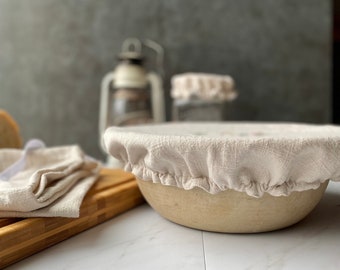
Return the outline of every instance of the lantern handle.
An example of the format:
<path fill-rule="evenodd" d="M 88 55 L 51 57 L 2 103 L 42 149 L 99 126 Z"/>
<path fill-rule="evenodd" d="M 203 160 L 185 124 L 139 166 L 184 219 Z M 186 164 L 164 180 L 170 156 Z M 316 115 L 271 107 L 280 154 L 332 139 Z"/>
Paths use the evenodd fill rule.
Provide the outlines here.
<path fill-rule="evenodd" d="M 115 78 L 115 73 L 113 72 L 109 72 L 111 73 L 106 74 L 102 80 L 101 85 L 100 101 L 99 114 L 99 143 L 101 147 L 102 150 L 105 150 L 104 145 L 102 139 L 105 129 L 108 127 L 109 121 L 109 116 L 108 112 L 109 108 L 109 95 L 110 85 Z"/>
<path fill-rule="evenodd" d="M 158 73 L 162 76 L 160 77 L 164 77 L 164 50 L 162 46 L 156 42 L 150 39 L 145 39 L 144 42 L 144 46 L 148 47 L 149 49 L 153 50 L 156 55 L 156 67 L 158 71 Z"/>
<path fill-rule="evenodd" d="M 154 72 L 149 72 L 148 75 L 148 79 L 150 83 L 152 91 L 151 94 L 152 113 L 155 124 L 156 123 L 165 122 L 165 114 L 164 93 L 162 81 L 162 80 L 159 75 Z"/>

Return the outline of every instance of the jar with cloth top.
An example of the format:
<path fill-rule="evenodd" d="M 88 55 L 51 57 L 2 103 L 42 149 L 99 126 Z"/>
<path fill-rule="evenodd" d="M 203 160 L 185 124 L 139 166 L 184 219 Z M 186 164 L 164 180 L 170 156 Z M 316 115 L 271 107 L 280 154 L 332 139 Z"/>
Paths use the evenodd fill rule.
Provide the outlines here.
<path fill-rule="evenodd" d="M 171 90 L 171 96 L 173 99 L 173 108 L 172 117 L 174 121 L 220 121 L 224 120 L 225 111 L 231 101 L 237 97 L 237 93 L 234 87 L 234 80 L 228 75 L 207 74 L 201 73 L 186 73 L 173 76 L 171 82 L 172 87 Z"/>

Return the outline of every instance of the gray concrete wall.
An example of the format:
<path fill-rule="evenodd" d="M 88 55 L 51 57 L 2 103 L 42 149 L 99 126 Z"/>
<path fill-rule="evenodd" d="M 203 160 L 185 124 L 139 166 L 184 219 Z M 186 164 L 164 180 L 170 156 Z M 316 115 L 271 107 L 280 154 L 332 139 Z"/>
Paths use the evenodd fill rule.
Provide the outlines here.
<path fill-rule="evenodd" d="M 153 39 L 163 45 L 166 51 L 166 61 L 167 111 L 170 116 L 169 80 L 173 74 L 190 71 L 228 74 L 235 78 L 240 95 L 233 107 L 229 120 L 293 121 L 324 123 L 330 121 L 331 109 L 331 1 L 307 0 L 263 0 L 259 1 L 247 0 L 236 1 L 228 0 L 199 1 L 195 0 L 174 0 L 170 1 L 142 0 L 125 1 L 121 0 L 0 0 L 0 107 L 9 111 L 19 123 L 25 140 L 35 137 L 45 140 L 48 145 L 79 143 L 90 154 L 100 158 L 97 129 L 99 101 L 99 88 L 102 77 L 116 65 L 116 56 L 124 39 L 133 36 Z"/>

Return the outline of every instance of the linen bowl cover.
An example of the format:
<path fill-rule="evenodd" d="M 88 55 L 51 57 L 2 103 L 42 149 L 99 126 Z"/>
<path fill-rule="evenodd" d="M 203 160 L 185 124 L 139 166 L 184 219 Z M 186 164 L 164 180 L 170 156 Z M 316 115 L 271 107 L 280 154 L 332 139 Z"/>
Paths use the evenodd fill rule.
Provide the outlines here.
<path fill-rule="evenodd" d="M 246 193 L 253 197 L 261 197 L 266 193 L 275 196 L 286 196 L 295 191 L 303 191 L 317 188 L 327 180 L 340 181 L 340 128 L 332 125 L 318 125 L 287 123 L 256 123 L 234 122 L 208 123 L 184 123 L 169 123 L 128 127 L 112 127 L 106 130 L 103 138 L 106 151 L 119 160 L 124 164 L 124 169 L 131 172 L 140 179 L 168 186 L 174 186 L 187 190 L 198 187 L 212 194 L 227 190 L 233 190 Z"/>

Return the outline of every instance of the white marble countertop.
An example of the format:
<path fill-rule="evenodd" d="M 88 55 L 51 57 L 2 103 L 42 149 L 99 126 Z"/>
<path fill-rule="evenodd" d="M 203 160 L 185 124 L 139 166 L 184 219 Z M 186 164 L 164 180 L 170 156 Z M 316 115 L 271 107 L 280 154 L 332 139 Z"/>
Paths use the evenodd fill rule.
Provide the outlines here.
<path fill-rule="evenodd" d="M 136 208 L 98 226 L 45 250 L 7 268 L 12 270 L 19 269 L 47 269 L 51 270 L 58 269 L 151 269 L 193 269 L 197 270 L 204 269 L 249 269 L 309 269 L 336 270 L 340 269 L 340 183 L 330 183 L 328 188 L 322 200 L 315 210 L 305 219 L 296 225 L 289 228 L 274 232 L 257 234 L 223 234 L 198 231 L 172 223 L 162 218 L 146 204 Z"/>

